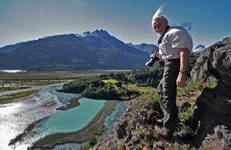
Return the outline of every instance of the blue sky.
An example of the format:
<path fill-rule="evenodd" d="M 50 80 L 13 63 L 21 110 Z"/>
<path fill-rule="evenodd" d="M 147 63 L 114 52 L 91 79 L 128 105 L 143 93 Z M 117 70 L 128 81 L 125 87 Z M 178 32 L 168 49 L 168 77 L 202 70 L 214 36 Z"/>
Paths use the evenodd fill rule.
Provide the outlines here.
<path fill-rule="evenodd" d="M 153 32 L 150 24 L 153 14 L 160 4 L 165 4 L 165 10 L 164 15 L 168 17 L 170 24 L 177 24 L 187 22 L 193 25 L 190 31 L 194 41 L 194 46 L 201 44 L 208 46 L 217 41 L 227 36 L 231 36 L 231 12 L 227 9 L 231 8 L 231 1 L 205 0 L 191 0 L 193 1 L 181 0 L 0 0 L 0 47 L 5 45 L 12 44 L 19 42 L 41 38 L 46 36 L 69 33 L 82 33 L 86 31 L 93 31 L 97 29 L 104 29 L 114 36 L 125 42 L 130 42 L 135 44 L 144 43 L 156 43 L 158 37 Z"/>

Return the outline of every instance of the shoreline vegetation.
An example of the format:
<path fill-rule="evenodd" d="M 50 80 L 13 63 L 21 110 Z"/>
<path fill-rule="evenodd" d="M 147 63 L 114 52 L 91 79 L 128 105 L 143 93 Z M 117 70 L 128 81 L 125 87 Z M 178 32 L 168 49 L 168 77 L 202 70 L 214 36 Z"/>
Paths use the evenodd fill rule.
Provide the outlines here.
<path fill-rule="evenodd" d="M 21 88 L 13 87 L 0 87 L 0 92 L 10 91 L 15 90 L 17 90 Z"/>
<path fill-rule="evenodd" d="M 34 143 L 32 147 L 28 148 L 31 149 L 40 148 L 44 149 L 48 148 L 47 149 L 53 148 L 57 145 L 60 145 L 70 143 L 83 143 L 93 138 L 98 135 L 102 134 L 102 133 L 104 129 L 104 120 L 114 109 L 117 103 L 117 101 L 107 101 L 104 105 L 103 107 L 90 122 L 89 124 L 80 130 L 75 132 L 65 133 L 59 133 L 48 135 Z"/>
<path fill-rule="evenodd" d="M 0 96 L 0 104 L 6 104 L 19 101 L 24 99 L 25 98 L 31 97 L 35 95 L 37 92 L 37 90 L 30 90 L 32 91 L 27 91 L 15 93 L 6 95 Z"/>

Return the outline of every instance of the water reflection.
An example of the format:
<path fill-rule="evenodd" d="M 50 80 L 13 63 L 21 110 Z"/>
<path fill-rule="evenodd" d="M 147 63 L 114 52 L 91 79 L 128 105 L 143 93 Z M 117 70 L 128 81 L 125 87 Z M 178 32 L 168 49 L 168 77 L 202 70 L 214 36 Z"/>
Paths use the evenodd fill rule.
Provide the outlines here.
<path fill-rule="evenodd" d="M 64 105 L 71 99 L 78 96 L 77 94 L 61 93 L 54 90 L 59 87 L 53 87 L 40 90 L 36 95 L 30 98 L 26 99 L 22 101 L 9 104 L 0 105 L 0 150 L 11 150 L 15 147 L 8 146 L 9 141 L 14 138 L 18 135 L 22 133 L 30 124 L 36 121 L 41 120 L 31 132 L 24 137 L 22 142 L 15 145 L 16 150 L 26 150 L 33 143 L 42 137 L 49 134 L 60 132 L 70 132 L 78 130 L 82 128 L 87 125 L 104 105 L 105 101 L 97 101 L 85 98 L 80 99 L 80 106 L 70 109 L 66 111 L 57 111 L 56 109 Z M 107 117 L 105 121 L 105 125 L 107 128 L 121 111 L 125 105 L 122 103 L 116 107 L 114 113 Z M 59 150 L 69 148 L 75 149 L 79 144 L 67 144 L 56 146 L 54 150 Z"/>
<path fill-rule="evenodd" d="M 14 138 L 25 130 L 28 125 L 38 120 L 46 117 L 51 115 L 56 112 L 56 108 L 60 107 L 64 105 L 62 101 L 59 101 L 59 99 L 69 99 L 74 97 L 77 95 L 71 94 L 55 94 L 55 87 L 51 87 L 53 88 L 47 88 L 40 91 L 34 96 L 23 101 L 8 104 L 0 105 L 0 150 L 11 150 L 12 148 L 8 146 L 9 141 Z M 17 145 L 16 144 L 16 149 L 19 150 L 25 150 L 27 146 L 31 144 L 36 139 L 30 139 L 25 143 Z"/>

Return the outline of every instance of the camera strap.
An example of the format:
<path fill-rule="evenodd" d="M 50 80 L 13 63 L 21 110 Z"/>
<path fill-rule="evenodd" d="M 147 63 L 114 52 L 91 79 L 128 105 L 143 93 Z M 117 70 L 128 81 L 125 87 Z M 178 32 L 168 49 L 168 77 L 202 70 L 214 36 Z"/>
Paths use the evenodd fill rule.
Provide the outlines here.
<path fill-rule="evenodd" d="M 154 49 L 153 54 L 155 52 L 159 52 L 159 46 L 161 43 L 163 38 L 169 29 L 170 27 L 171 26 L 167 25 L 165 31 L 163 32 L 158 40 L 158 42 L 157 42 L 155 50 Z"/>
<path fill-rule="evenodd" d="M 162 41 L 163 38 L 170 27 L 171 26 L 167 25 L 165 30 L 162 34 L 158 40 L 157 44 L 159 45 Z"/>

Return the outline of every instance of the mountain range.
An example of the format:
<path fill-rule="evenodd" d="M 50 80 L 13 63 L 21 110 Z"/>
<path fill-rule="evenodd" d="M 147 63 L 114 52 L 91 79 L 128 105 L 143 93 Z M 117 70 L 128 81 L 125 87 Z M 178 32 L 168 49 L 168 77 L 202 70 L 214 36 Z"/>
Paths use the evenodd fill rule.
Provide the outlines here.
<path fill-rule="evenodd" d="M 133 43 L 128 43 L 128 45 L 132 47 L 142 51 L 146 53 L 151 54 L 152 53 L 155 48 L 156 50 L 156 46 L 153 44 L 148 44 L 144 43 L 136 45 L 132 44 Z"/>
<path fill-rule="evenodd" d="M 195 53 L 199 53 L 203 51 L 204 51 L 205 47 L 205 45 L 200 44 L 198 45 L 197 45 L 193 51 Z"/>
<path fill-rule="evenodd" d="M 148 58 L 152 50 L 155 45 L 147 44 L 144 43 L 139 45 L 126 44 L 120 40 L 115 37 L 111 35 L 106 31 L 101 29 L 93 32 L 85 32 L 82 34 L 68 34 L 58 35 L 41 38 L 36 40 L 19 43 L 12 45 L 10 45 L 0 48 L 0 69 L 10 69 L 33 70 L 87 70 L 110 69 L 135 69 L 143 67 Z"/>

